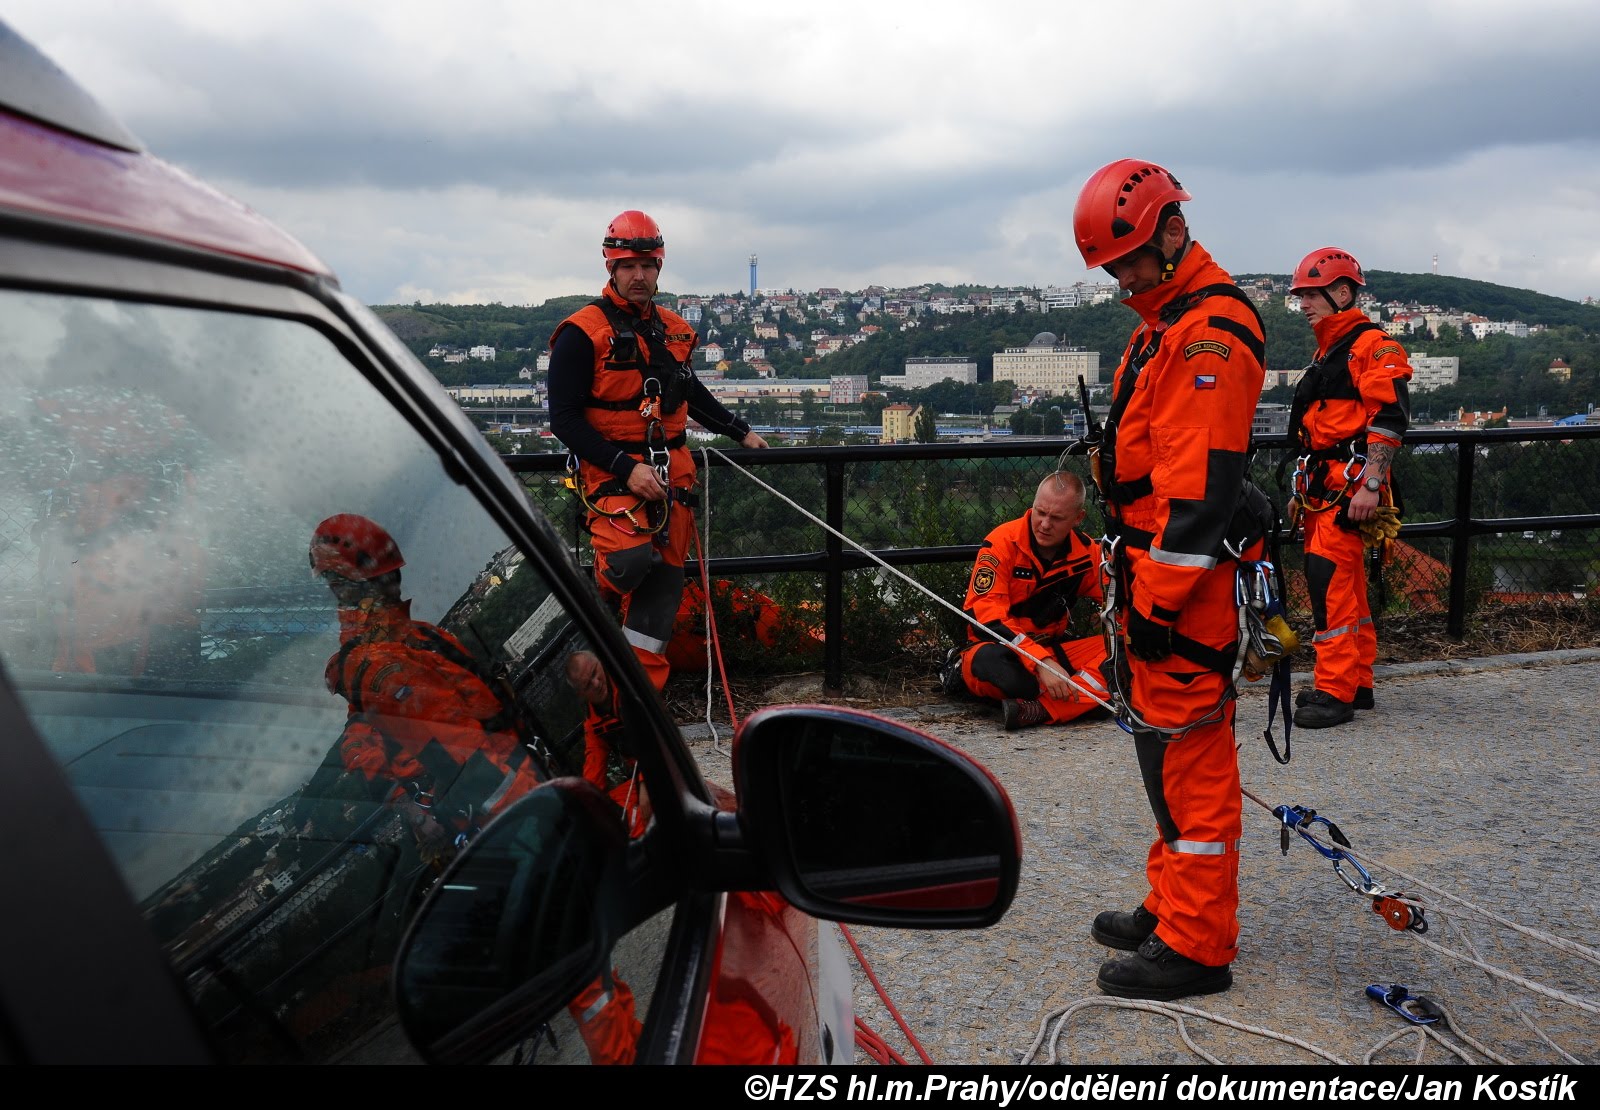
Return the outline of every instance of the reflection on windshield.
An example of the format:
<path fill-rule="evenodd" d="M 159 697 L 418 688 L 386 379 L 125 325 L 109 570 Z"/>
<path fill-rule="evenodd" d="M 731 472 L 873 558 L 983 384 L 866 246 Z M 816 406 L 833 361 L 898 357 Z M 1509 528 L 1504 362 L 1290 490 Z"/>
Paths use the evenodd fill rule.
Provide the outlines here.
<path fill-rule="evenodd" d="M 0 626 L 6 670 L 230 1059 L 321 1059 L 344 1053 L 393 1013 L 386 974 L 402 927 L 457 846 L 512 801 L 555 774 L 579 773 L 584 705 L 567 682 L 565 658 L 585 647 L 547 585 L 470 496 L 446 477 L 435 453 L 318 330 L 289 320 L 0 290 L 0 321 L 8 340 L 0 371 Z"/>

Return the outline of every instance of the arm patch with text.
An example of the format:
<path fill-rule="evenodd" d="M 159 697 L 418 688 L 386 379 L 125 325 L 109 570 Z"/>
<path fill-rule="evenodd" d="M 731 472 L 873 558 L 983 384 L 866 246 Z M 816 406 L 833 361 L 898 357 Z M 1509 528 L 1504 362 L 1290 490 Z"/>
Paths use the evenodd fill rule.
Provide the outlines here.
<path fill-rule="evenodd" d="M 1231 348 L 1226 344 L 1216 340 L 1207 339 L 1190 343 L 1183 348 L 1183 353 L 1186 360 L 1191 359 L 1198 355 L 1208 353 L 1217 355 L 1226 361 L 1231 353 Z"/>

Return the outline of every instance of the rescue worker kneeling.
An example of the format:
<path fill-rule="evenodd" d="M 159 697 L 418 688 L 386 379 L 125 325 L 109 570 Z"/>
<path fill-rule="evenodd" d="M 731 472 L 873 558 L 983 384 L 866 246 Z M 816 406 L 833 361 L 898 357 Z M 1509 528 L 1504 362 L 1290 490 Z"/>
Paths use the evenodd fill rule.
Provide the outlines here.
<path fill-rule="evenodd" d="M 947 693 L 966 692 L 1000 702 L 1006 730 L 1077 719 L 1098 709 L 1109 696 L 1100 670 L 1107 656 L 1101 635 L 1069 639 L 1074 601 L 1101 598 L 1097 546 L 1078 527 L 1084 517 L 1085 484 L 1076 474 L 1059 470 L 1040 481 L 1029 513 L 996 527 L 985 539 L 971 574 L 964 608 L 968 617 L 989 631 L 968 625 L 968 646 L 949 652 L 941 678 Z"/>

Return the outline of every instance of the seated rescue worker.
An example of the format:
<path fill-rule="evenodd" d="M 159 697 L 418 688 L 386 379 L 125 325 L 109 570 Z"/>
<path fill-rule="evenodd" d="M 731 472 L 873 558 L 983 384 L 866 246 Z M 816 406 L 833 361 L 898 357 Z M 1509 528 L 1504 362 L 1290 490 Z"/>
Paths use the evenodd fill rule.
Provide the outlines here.
<path fill-rule="evenodd" d="M 1084 518 L 1084 483 L 1078 475 L 1059 470 L 1040 481 L 1029 513 L 996 527 L 985 539 L 972 571 L 964 607 L 967 616 L 985 627 L 968 626 L 968 645 L 949 652 L 941 677 L 946 693 L 968 692 L 978 697 L 1000 701 L 1006 730 L 1076 719 L 1101 707 L 1094 699 L 1110 699 L 1100 669 L 1107 655 L 1102 636 L 1069 637 L 1073 607 L 1078 599 L 1101 600 L 1097 545 L 1077 527 Z"/>
<path fill-rule="evenodd" d="M 584 748 L 583 778 L 605 793 L 624 810 L 631 836 L 641 836 L 649 822 L 650 808 L 636 761 L 631 756 L 627 728 L 621 719 L 615 688 L 597 656 L 590 651 L 578 651 L 569 656 L 565 668 L 567 680 L 588 708 L 583 726 Z"/>

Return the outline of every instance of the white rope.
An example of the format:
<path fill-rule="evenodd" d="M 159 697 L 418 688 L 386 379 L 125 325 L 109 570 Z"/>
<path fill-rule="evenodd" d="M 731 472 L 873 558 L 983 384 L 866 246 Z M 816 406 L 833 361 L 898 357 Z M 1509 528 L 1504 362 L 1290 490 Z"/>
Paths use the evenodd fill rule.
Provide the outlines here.
<path fill-rule="evenodd" d="M 715 448 L 706 447 L 702 449 L 716 454 L 726 463 L 788 505 L 829 534 L 834 536 L 979 631 L 986 637 L 1067 682 L 1080 694 L 1113 713 L 1117 712 L 1116 707 L 1101 698 L 1066 674 L 1050 660 L 1036 660 L 1015 644 L 998 638 L 989 628 L 903 572 L 891 566 L 879 557 L 807 510 L 785 494 L 763 481 Z"/>
<path fill-rule="evenodd" d="M 1091 996 L 1048 1014 L 1041 1020 L 1039 1034 L 1018 1063 L 1029 1064 L 1045 1041 L 1052 1020 L 1056 1022 L 1054 1031 L 1049 1033 L 1049 1054 L 1044 1064 L 1057 1065 L 1056 1045 L 1068 1021 L 1078 1011 L 1092 1007 L 1140 1010 L 1171 1018 L 1177 1023 L 1181 1037 L 1189 1048 L 1209 1064 L 1218 1065 L 1222 1062 L 1199 1047 L 1191 1039 L 1183 1020 L 1187 1016 L 1212 1022 L 1297 1047 L 1337 1065 L 1347 1065 L 1347 1061 L 1302 1039 L 1261 1027 L 1253 1026 L 1185 1005 L 1173 1003 Z"/>

